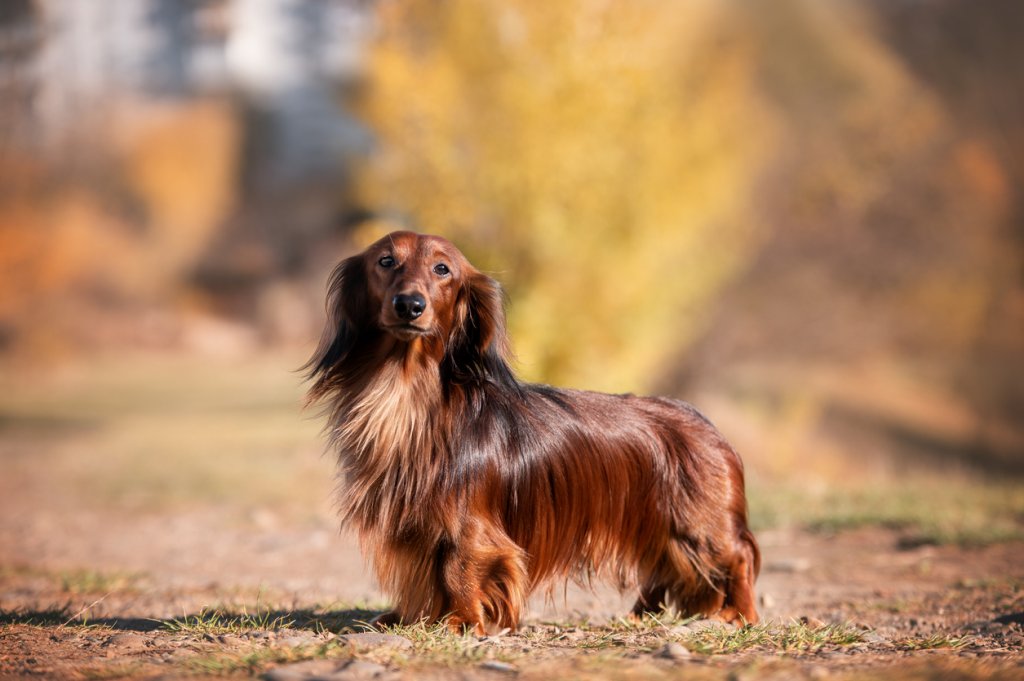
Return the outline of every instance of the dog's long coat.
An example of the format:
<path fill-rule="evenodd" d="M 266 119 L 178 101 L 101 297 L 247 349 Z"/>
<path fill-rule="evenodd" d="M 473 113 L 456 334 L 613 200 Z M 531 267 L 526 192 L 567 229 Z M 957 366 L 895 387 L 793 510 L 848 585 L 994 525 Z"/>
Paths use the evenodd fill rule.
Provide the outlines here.
<path fill-rule="evenodd" d="M 761 563 L 757 544 L 748 527 L 742 462 L 713 425 L 688 404 L 670 399 L 601 394 L 519 382 L 508 367 L 503 301 L 499 286 L 472 266 L 452 244 L 440 238 L 396 231 L 336 267 L 328 294 L 329 321 L 322 342 L 308 365 L 313 382 L 309 398 L 328 404 L 331 442 L 338 454 L 344 482 L 341 514 L 355 528 L 395 609 L 382 622 L 434 621 L 446 616 L 452 628 L 515 628 L 529 592 L 546 581 L 596 574 L 639 589 L 635 615 L 673 604 L 680 612 L 748 623 L 757 622 L 753 585 Z"/>

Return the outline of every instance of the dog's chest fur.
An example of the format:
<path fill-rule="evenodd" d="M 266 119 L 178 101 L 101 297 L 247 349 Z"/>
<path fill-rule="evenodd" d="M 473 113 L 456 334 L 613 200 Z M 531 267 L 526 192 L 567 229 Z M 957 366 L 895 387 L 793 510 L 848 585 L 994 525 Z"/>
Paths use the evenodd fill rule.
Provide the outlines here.
<path fill-rule="evenodd" d="M 336 443 L 343 480 L 341 504 L 344 520 L 355 522 L 361 531 L 376 529 L 395 533 L 414 515 L 420 512 L 438 477 L 446 443 L 439 436 L 440 391 L 437 371 L 421 367 L 412 372 L 403 361 L 391 361 L 384 364 L 365 385 L 345 392 L 336 411 L 332 435 Z"/>

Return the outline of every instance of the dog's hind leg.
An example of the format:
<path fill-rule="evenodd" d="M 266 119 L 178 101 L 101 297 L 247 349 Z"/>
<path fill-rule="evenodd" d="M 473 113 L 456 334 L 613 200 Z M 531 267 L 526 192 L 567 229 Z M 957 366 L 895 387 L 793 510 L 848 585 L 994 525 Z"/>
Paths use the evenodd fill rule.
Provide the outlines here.
<path fill-rule="evenodd" d="M 726 596 L 724 605 L 714 618 L 741 626 L 744 625 L 757 623 L 759 619 L 755 604 L 754 592 L 747 561 L 742 558 L 733 563 L 726 588 Z"/>
<path fill-rule="evenodd" d="M 726 586 L 726 597 L 723 609 L 715 616 L 719 619 L 737 624 L 755 624 L 760 620 L 757 611 L 754 584 L 760 565 L 760 553 L 752 534 L 744 528 L 737 538 L 737 549 L 736 556 L 729 569 Z"/>
<path fill-rule="evenodd" d="M 641 588 L 640 594 L 631 611 L 631 616 L 636 619 L 640 619 L 646 614 L 659 612 L 664 608 L 667 591 L 667 587 L 663 585 L 648 585 Z"/>
<path fill-rule="evenodd" d="M 697 616 L 706 618 L 715 616 L 724 606 L 726 599 L 726 594 L 722 587 L 722 576 L 713 563 L 699 548 L 701 542 L 684 536 L 678 536 L 669 540 L 659 565 L 657 576 L 658 582 L 664 585 L 662 597 L 666 605 L 673 606 L 681 617 Z"/>
<path fill-rule="evenodd" d="M 759 552 L 750 532 L 742 532 L 728 553 L 718 552 L 714 561 L 702 559 L 702 555 L 685 542 L 672 542 L 681 550 L 668 552 L 673 558 L 670 562 L 678 568 L 679 580 L 668 587 L 668 595 L 683 617 L 696 615 L 723 621 L 741 626 L 757 623 L 759 619 L 755 604 L 754 583 L 759 565 Z"/>

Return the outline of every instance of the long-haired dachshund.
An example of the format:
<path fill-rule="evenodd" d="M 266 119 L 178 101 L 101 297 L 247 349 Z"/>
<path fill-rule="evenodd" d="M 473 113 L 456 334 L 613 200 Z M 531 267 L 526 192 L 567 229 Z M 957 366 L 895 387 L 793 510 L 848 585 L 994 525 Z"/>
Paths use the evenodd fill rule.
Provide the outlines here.
<path fill-rule="evenodd" d="M 558 578 L 612 577 L 621 588 L 639 588 L 635 616 L 673 604 L 680 613 L 749 624 L 758 621 L 753 586 L 761 564 L 758 546 L 748 526 L 742 462 L 715 427 L 690 405 L 671 399 L 602 394 L 520 382 L 509 367 L 502 291 L 497 283 L 474 268 L 450 242 L 439 237 L 396 231 L 338 265 L 331 277 L 327 304 L 329 321 L 320 344 L 307 366 L 313 381 L 309 400 L 328 405 L 331 443 L 338 453 L 343 480 L 342 517 L 355 528 L 395 609 L 378 619 L 383 624 L 446 620 L 453 629 L 469 627 L 480 633 L 516 626 L 526 599 L 537 586 Z"/>

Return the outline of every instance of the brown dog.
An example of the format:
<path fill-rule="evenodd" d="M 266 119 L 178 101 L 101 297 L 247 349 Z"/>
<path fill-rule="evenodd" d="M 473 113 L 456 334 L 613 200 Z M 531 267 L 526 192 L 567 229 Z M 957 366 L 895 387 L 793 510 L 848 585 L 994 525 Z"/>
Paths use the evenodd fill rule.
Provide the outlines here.
<path fill-rule="evenodd" d="M 474 268 L 450 242 L 438 237 L 396 231 L 340 264 L 332 275 L 327 302 L 329 322 L 319 347 L 307 366 L 314 382 L 308 396 L 329 406 L 331 438 L 344 476 L 342 516 L 355 527 L 395 608 L 381 623 L 434 621 L 446 616 L 453 629 L 515 628 L 528 594 L 547 580 L 596 575 L 639 589 L 635 615 L 673 604 L 683 615 L 697 614 L 739 623 L 757 622 L 753 585 L 759 570 L 759 548 L 748 526 L 742 462 L 720 433 L 690 405 L 670 399 L 601 394 L 519 382 L 509 367 L 502 294 L 498 284 Z"/>

